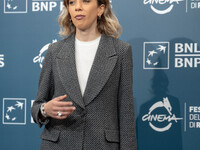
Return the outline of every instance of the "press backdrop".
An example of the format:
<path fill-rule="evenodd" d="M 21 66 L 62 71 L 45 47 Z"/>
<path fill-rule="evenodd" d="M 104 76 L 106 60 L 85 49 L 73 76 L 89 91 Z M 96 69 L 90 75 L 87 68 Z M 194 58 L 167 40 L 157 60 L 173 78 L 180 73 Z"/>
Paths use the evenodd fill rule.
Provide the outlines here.
<path fill-rule="evenodd" d="M 200 150 L 200 45 L 200 1 L 194 0 L 112 0 L 112 7 L 118 18 L 123 28 L 123 33 L 120 39 L 124 40 L 132 45 L 134 65 L 134 93 L 135 113 L 137 129 L 138 150 Z M 31 119 L 30 111 L 32 103 L 36 96 L 39 77 L 45 53 L 49 44 L 62 39 L 58 34 L 59 28 L 57 21 L 58 16 L 63 4 L 60 0 L 0 0 L 0 110 L 0 150 L 38 150 L 41 142 L 39 137 L 42 131 Z"/>

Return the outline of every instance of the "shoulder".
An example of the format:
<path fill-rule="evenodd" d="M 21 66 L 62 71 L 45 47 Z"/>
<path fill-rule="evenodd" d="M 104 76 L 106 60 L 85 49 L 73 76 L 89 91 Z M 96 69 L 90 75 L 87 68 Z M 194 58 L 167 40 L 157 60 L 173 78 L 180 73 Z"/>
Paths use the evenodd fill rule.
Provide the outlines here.
<path fill-rule="evenodd" d="M 130 52 L 128 51 L 132 51 L 131 45 L 128 43 L 121 40 L 117 38 L 112 38 L 114 47 L 115 47 L 116 52 L 120 55 L 124 55 L 125 54 Z"/>
<path fill-rule="evenodd" d="M 71 36 L 69 36 L 57 42 L 53 43 L 49 45 L 48 51 L 55 55 L 56 54 L 60 52 L 61 49 L 62 51 L 63 46 L 70 40 L 72 39 Z"/>
<path fill-rule="evenodd" d="M 53 53 L 59 52 L 59 51 L 63 46 L 66 40 L 67 39 L 63 39 L 59 41 L 51 44 L 49 46 L 48 51 L 51 51 Z"/>

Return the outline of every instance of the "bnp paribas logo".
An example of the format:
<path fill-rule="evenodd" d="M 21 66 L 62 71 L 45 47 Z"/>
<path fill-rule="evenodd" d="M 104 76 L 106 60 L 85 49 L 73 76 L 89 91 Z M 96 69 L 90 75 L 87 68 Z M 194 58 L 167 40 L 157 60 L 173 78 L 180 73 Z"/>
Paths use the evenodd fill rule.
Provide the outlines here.
<path fill-rule="evenodd" d="M 25 125 L 26 123 L 26 98 L 3 98 L 3 113 L 2 117 L 3 119 L 3 124 L 18 125 Z"/>
<path fill-rule="evenodd" d="M 4 13 L 27 13 L 27 0 L 4 0 Z"/>
<path fill-rule="evenodd" d="M 166 14 L 170 12 L 171 12 L 175 5 L 179 5 L 180 3 L 181 2 L 185 0 L 145 0 L 143 1 L 144 5 L 150 5 L 150 7 L 152 10 L 153 11 L 158 14 Z"/>
<path fill-rule="evenodd" d="M 169 42 L 144 42 L 143 49 L 144 50 L 143 57 L 143 69 L 169 69 Z"/>

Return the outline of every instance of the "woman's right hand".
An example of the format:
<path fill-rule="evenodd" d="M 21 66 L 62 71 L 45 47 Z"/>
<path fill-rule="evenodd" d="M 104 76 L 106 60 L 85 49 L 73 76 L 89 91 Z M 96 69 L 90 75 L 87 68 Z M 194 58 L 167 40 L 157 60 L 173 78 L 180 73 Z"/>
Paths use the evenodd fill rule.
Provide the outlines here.
<path fill-rule="evenodd" d="M 61 100 L 63 100 L 68 96 L 66 95 L 62 95 L 64 96 L 60 96 L 55 98 L 51 100 L 45 104 L 44 105 L 44 110 L 48 116 L 49 116 L 55 119 L 65 119 L 77 108 L 71 105 L 73 104 L 73 103 L 69 101 L 68 102 L 64 101 Z M 58 112 L 59 112 L 63 115 L 59 116 L 58 116 Z"/>

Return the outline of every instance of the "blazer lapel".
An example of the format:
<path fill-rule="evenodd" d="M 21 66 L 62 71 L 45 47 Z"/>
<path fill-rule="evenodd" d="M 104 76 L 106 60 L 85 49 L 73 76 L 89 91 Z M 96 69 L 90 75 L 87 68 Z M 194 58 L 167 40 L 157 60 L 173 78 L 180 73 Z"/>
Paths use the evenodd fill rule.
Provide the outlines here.
<path fill-rule="evenodd" d="M 117 57 L 113 43 L 112 39 L 104 34 L 102 34 L 98 48 L 91 68 L 89 75 L 84 93 L 84 95 L 82 96 L 78 79 L 75 58 L 75 33 L 67 38 L 65 42 L 57 56 L 56 63 L 57 61 L 57 67 L 60 78 L 64 88 L 65 88 L 66 92 L 74 102 L 84 109 L 85 109 L 85 106 L 89 104 L 96 97 L 103 87 L 109 78 L 112 72 L 117 61 Z"/>
<path fill-rule="evenodd" d="M 78 81 L 77 70 L 76 72 L 75 54 L 75 34 L 72 34 L 72 35 L 68 37 L 64 43 L 64 44 L 57 56 L 57 60 L 56 58 L 57 63 L 57 67 L 60 78 L 64 88 L 65 88 L 67 95 L 77 104 L 84 109 L 85 109 L 84 103 L 83 100 L 81 93 L 80 86 Z"/>
<path fill-rule="evenodd" d="M 117 57 L 113 43 L 112 39 L 104 34 L 102 34 L 98 48 L 94 59 L 87 82 L 85 91 L 84 92 L 83 99 L 86 107 L 86 105 L 87 105 L 97 96 L 104 86 L 112 72 L 117 61 Z"/>

